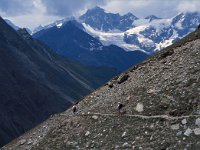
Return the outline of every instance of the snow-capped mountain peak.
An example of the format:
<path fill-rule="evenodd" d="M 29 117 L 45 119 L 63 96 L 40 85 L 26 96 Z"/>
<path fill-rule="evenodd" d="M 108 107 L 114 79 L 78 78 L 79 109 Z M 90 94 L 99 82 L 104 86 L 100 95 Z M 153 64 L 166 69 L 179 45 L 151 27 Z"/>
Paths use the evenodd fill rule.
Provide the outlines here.
<path fill-rule="evenodd" d="M 128 27 L 123 29 L 125 30 L 120 30 L 117 26 L 113 27 L 109 32 L 104 28 L 104 30 L 95 27 L 94 21 L 91 22 L 83 19 L 84 26 L 86 31 L 87 32 L 95 37 L 98 37 L 102 43 L 107 44 L 114 44 L 119 46 L 127 50 L 132 50 L 139 49 L 150 53 L 161 49 L 172 44 L 173 43 L 178 40 L 185 36 L 192 31 L 194 31 L 200 23 L 200 13 L 196 12 L 188 12 L 186 13 L 181 13 L 176 16 L 172 18 L 167 19 L 163 19 L 153 15 L 148 16 L 144 19 L 132 18 L 133 15 L 130 13 L 120 17 L 128 17 L 127 22 L 123 21 L 125 27 Z M 99 22 L 98 25 L 106 22 L 104 19 L 103 23 Z M 129 22 L 133 23 L 131 27 Z M 117 33 L 115 29 L 118 29 Z M 99 19 L 96 20 L 99 21 Z M 91 16 L 86 16 L 89 17 Z"/>
<path fill-rule="evenodd" d="M 11 21 L 7 19 L 4 19 L 6 23 L 14 29 L 17 30 L 20 28 L 17 26 Z"/>
<path fill-rule="evenodd" d="M 134 20 L 140 19 L 139 18 L 135 16 L 131 13 L 130 12 L 120 17 L 125 18 L 135 21 Z"/>
<path fill-rule="evenodd" d="M 44 26 L 40 25 L 33 30 L 33 34 L 42 30 L 45 29 Z"/>
<path fill-rule="evenodd" d="M 32 34 L 34 34 L 42 30 L 43 30 L 56 26 L 58 28 L 62 27 L 62 25 L 68 21 L 73 20 L 75 20 L 75 17 L 71 16 L 73 17 L 67 17 L 63 19 L 59 20 L 57 20 L 54 22 L 48 25 L 44 26 L 40 25 L 33 30 Z"/>
<path fill-rule="evenodd" d="M 98 6 L 95 7 L 91 9 L 88 9 L 86 13 L 98 13 L 101 12 L 99 13 L 104 12 L 106 11 L 102 8 Z"/>
<path fill-rule="evenodd" d="M 138 18 L 131 13 L 126 13 L 128 14 L 123 15 L 111 13 L 106 12 L 103 8 L 96 7 L 92 9 L 89 9 L 86 13 L 79 17 L 77 21 L 82 25 L 81 29 L 99 40 L 104 45 L 116 45 L 123 48 L 127 51 L 131 51 L 140 50 L 149 53 L 159 50 L 167 46 L 171 45 L 171 44 L 185 36 L 192 31 L 194 31 L 200 23 L 200 12 L 190 12 L 180 13 L 174 17 L 165 19 L 160 18 L 154 15 L 150 15 L 144 18 Z M 40 27 L 40 30 L 49 28 L 55 26 L 58 28 L 62 28 L 63 24 L 70 19 L 63 19 L 65 20 L 60 20 L 53 23 L 44 27 Z"/>
<path fill-rule="evenodd" d="M 90 25 L 93 28 L 97 30 L 105 31 L 106 32 L 114 30 L 126 31 L 128 29 L 132 27 L 134 27 L 133 24 L 134 21 L 138 19 L 137 17 L 130 13 L 128 13 L 122 16 L 118 13 L 114 14 L 115 13 L 108 13 L 103 9 L 99 7 L 95 7 L 95 8 L 88 10 L 86 13 L 79 17 L 80 21 Z"/>
<path fill-rule="evenodd" d="M 188 33 L 195 30 L 196 28 L 200 23 L 200 13 L 198 12 L 186 12 L 184 13 L 180 13 L 176 16 L 173 18 L 172 19 L 172 27 L 173 25 L 176 30 L 177 30 L 178 34 L 182 37 L 186 35 Z"/>

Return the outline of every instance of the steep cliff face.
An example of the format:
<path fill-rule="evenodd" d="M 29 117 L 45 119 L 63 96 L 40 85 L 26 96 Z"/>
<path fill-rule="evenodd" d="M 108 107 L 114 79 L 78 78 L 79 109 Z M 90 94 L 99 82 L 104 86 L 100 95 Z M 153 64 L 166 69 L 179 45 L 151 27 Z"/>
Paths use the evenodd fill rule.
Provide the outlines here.
<path fill-rule="evenodd" d="M 91 149 L 182 149 L 200 149 L 200 144 L 199 140 L 200 134 L 200 75 L 200 32 L 199 30 L 192 33 L 177 43 L 163 50 L 158 54 L 138 65 L 128 70 L 121 75 L 114 78 L 106 85 L 84 98 L 77 106 L 78 112 L 74 115 L 70 109 L 63 113 L 55 115 L 39 126 L 11 143 L 2 149 L 12 148 L 11 149 Z M 119 102 L 125 105 L 122 109 L 120 116 L 116 108 Z"/>
<path fill-rule="evenodd" d="M 17 32 L 6 24 L 4 20 L 0 18 L 0 102 L 0 146 L 2 146 L 23 133 L 40 123 L 49 117 L 51 114 L 60 112 L 65 110 L 73 103 L 104 83 L 116 73 L 115 70 L 103 67 L 95 68 L 86 66 L 64 58 L 59 56 L 46 46 L 31 37 L 27 32 L 28 31 L 22 29 Z"/>
<path fill-rule="evenodd" d="M 79 18 L 81 22 L 86 22 L 84 23 L 88 24 L 95 29 L 105 31 L 117 30 L 126 31 L 126 30 L 132 28 L 130 27 L 134 27 L 134 21 L 139 19 L 131 13 L 128 13 L 122 16 L 121 15 L 117 13 L 118 14 L 110 13 L 106 13 L 105 10 L 99 7 L 95 7 L 95 8 L 87 10 L 87 12 L 81 16 Z"/>

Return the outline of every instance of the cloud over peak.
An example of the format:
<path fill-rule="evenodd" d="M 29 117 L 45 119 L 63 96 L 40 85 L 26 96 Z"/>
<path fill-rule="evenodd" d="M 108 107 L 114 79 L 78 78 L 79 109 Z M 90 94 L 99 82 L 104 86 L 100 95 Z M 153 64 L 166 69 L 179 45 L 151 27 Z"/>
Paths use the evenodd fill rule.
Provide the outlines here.
<path fill-rule="evenodd" d="M 77 11 L 90 8 L 99 5 L 104 5 L 106 4 L 106 0 L 78 0 L 70 1 L 70 2 L 66 0 L 58 1 L 60 2 L 53 0 L 43 0 L 43 3 L 46 7 L 48 13 L 61 16 L 72 15 L 74 15 Z"/>
<path fill-rule="evenodd" d="M 61 19 L 65 17 L 75 15 L 79 15 L 84 12 L 88 9 L 97 6 L 103 7 L 107 12 L 110 12 L 124 14 L 130 12 L 139 17 L 145 17 L 149 15 L 154 15 L 165 18 L 171 17 L 175 15 L 180 12 L 193 11 L 200 11 L 200 0 L 162 0 L 164 1 L 158 0 L 0 0 L 0 15 L 5 18 L 11 19 L 15 23 L 20 26 L 23 26 L 33 28 L 41 24 L 47 24 L 56 20 L 57 19 Z"/>

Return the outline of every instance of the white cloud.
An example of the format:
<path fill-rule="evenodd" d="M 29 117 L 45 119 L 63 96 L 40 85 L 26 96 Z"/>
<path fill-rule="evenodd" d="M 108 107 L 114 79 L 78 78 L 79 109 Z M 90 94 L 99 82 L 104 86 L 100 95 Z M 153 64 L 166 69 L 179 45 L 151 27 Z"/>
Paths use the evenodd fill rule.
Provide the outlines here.
<path fill-rule="evenodd" d="M 32 30 L 39 25 L 43 25 L 51 23 L 55 21 L 55 20 L 62 19 L 62 17 L 54 15 L 49 15 L 47 12 L 46 6 L 42 3 L 42 0 L 32 0 L 31 2 L 32 8 L 30 12 L 28 13 L 21 13 L 15 16 L 11 15 L 10 16 L 8 12 L 7 15 L 4 11 L 4 14 L 1 16 L 5 16 L 3 17 L 6 18 L 10 20 L 15 24 L 18 26 L 23 27 L 27 27 L 31 29 Z"/>
<path fill-rule="evenodd" d="M 20 27 L 27 27 L 32 30 L 36 27 L 40 25 L 46 25 L 51 23 L 55 21 L 55 20 L 59 20 L 63 18 L 59 16 L 46 15 L 42 14 L 31 14 L 27 15 L 23 15 L 12 17 L 4 17 L 10 20 L 15 24 Z"/>
<path fill-rule="evenodd" d="M 177 12 L 176 6 L 182 1 L 185 1 L 183 0 L 123 0 L 125 1 L 119 0 L 110 0 L 110 2 L 104 7 L 107 11 L 114 12 L 124 14 L 128 12 L 132 12 L 134 14 L 139 17 L 145 17 L 152 14 L 161 17 L 170 17 L 176 14 Z M 188 1 L 190 0 L 186 0 Z"/>
<path fill-rule="evenodd" d="M 177 7 L 177 11 L 182 12 L 187 12 L 190 11 L 188 12 L 193 11 L 191 12 L 196 11 L 200 11 L 200 1 L 195 0 L 192 0 L 188 1 L 184 1 L 180 3 L 179 4 Z"/>
<path fill-rule="evenodd" d="M 72 15 L 78 11 L 82 9 L 90 8 L 95 6 L 98 5 L 103 5 L 107 3 L 109 1 L 107 0 L 71 0 L 73 1 L 65 0 L 42 0 L 43 3 L 46 7 L 48 13 L 51 14 L 57 15 L 61 16 Z"/>
<path fill-rule="evenodd" d="M 25 0 L 27 1 L 23 0 L 0 0 L 0 11 L 5 13 L 10 16 L 14 16 L 22 14 L 30 13 L 33 8 L 33 6 L 32 2 Z"/>
<path fill-rule="evenodd" d="M 17 25 L 24 27 L 28 27 L 32 29 L 37 26 L 41 24 L 43 25 L 68 16 L 74 15 L 78 15 L 82 13 L 88 9 L 93 7 L 97 5 L 106 9 L 106 11 L 111 12 L 117 13 L 124 14 L 128 12 L 131 12 L 138 17 L 145 17 L 152 14 L 156 15 L 160 17 L 166 18 L 175 16 L 178 12 L 193 11 L 199 11 L 200 5 L 200 0 L 0 0 L 0 15 L 11 20 Z"/>
<path fill-rule="evenodd" d="M 81 10 L 85 10 L 89 8 L 93 7 L 97 5 L 104 5 L 106 0 L 76 0 L 72 1 L 66 0 L 26 0 L 27 1 L 21 0 L 0 0 L 0 14 L 1 16 L 10 20 L 17 25 L 21 27 L 27 27 L 31 29 L 32 29 L 41 24 L 44 25 L 52 22 L 56 20 L 61 19 L 65 17 L 75 15 L 79 15 L 81 11 Z"/>
<path fill-rule="evenodd" d="M 143 1 L 145 0 L 141 1 L 143 0 L 127 0 L 123 1 L 119 0 L 111 0 L 104 8 L 109 11 L 112 12 L 124 14 L 128 12 L 133 12 L 138 10 L 138 9 L 142 10 L 143 8 L 148 7 L 151 2 L 149 0 L 145 1 L 147 0 Z"/>

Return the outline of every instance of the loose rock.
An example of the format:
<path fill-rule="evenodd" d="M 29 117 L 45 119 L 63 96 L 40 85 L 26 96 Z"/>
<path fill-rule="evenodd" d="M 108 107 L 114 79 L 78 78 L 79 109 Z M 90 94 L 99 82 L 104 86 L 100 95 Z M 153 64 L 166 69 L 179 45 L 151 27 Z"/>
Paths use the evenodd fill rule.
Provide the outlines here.
<path fill-rule="evenodd" d="M 120 84 L 126 81 L 129 77 L 129 75 L 125 74 L 121 75 L 117 80 L 118 84 Z"/>
<path fill-rule="evenodd" d="M 175 135 L 180 136 L 182 135 L 182 131 L 180 131 Z"/>
<path fill-rule="evenodd" d="M 125 99 L 127 100 L 130 100 L 131 96 L 129 96 Z"/>
<path fill-rule="evenodd" d="M 171 125 L 171 129 L 174 130 L 178 130 L 179 128 L 179 124 L 173 124 L 175 125 Z"/>
<path fill-rule="evenodd" d="M 96 119 L 97 121 L 98 117 L 97 115 L 93 115 L 92 117 L 95 121 Z"/>
<path fill-rule="evenodd" d="M 127 132 L 125 132 L 122 134 L 122 138 L 125 137 Z"/>
<path fill-rule="evenodd" d="M 33 143 L 33 142 L 30 138 L 27 143 L 29 145 Z"/>
<path fill-rule="evenodd" d="M 187 121 L 188 120 L 184 119 L 181 121 L 184 126 L 187 122 Z"/>
<path fill-rule="evenodd" d="M 200 135 L 200 128 L 195 128 L 194 131 L 195 136 L 196 135 Z"/>
<path fill-rule="evenodd" d="M 107 84 L 109 88 L 112 88 L 113 87 L 113 83 L 112 82 L 108 82 Z"/>
<path fill-rule="evenodd" d="M 85 134 L 85 136 L 88 136 L 90 133 L 88 130 Z"/>
<path fill-rule="evenodd" d="M 197 118 L 195 122 L 196 125 L 199 126 L 200 126 L 200 118 Z"/>
<path fill-rule="evenodd" d="M 25 144 L 26 140 L 27 139 L 23 139 L 21 140 L 20 141 L 20 145 L 21 145 Z"/>
<path fill-rule="evenodd" d="M 136 111 L 141 112 L 145 111 L 144 110 L 143 107 L 144 107 L 142 103 L 138 103 L 136 107 Z"/>
<path fill-rule="evenodd" d="M 190 135 L 193 131 L 189 128 L 185 131 L 184 135 L 189 136 L 190 136 Z"/>
<path fill-rule="evenodd" d="M 126 141 L 122 146 L 124 147 L 128 147 L 129 145 Z"/>

